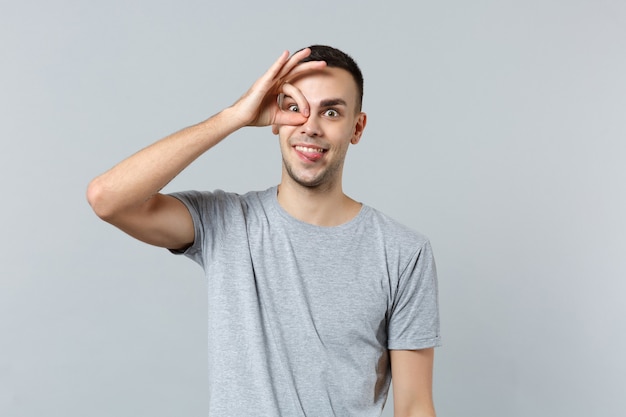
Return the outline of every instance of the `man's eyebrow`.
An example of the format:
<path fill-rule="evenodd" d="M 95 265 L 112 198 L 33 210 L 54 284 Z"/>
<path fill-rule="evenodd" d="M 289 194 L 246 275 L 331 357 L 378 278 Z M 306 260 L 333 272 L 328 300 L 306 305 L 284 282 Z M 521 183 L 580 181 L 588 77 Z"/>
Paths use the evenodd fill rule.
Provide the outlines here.
<path fill-rule="evenodd" d="M 346 101 L 340 98 L 336 98 L 334 99 L 330 99 L 322 100 L 320 103 L 320 107 L 328 107 L 340 105 L 347 106 L 347 105 Z"/>
<path fill-rule="evenodd" d="M 325 107 L 342 106 L 347 107 L 348 103 L 344 99 L 340 98 L 329 98 L 320 102 L 320 107 Z M 295 102 L 296 100 L 291 96 L 286 94 L 282 94 L 279 98 L 279 105 L 288 100 Z"/>
<path fill-rule="evenodd" d="M 332 99 L 326 99 L 321 101 L 319 106 L 322 107 L 329 107 L 341 105 L 342 106 L 346 106 L 347 108 L 347 103 L 344 99 L 338 98 L 334 98 Z M 288 100 L 295 101 L 295 99 L 287 94 L 283 94 L 282 97 L 281 102 L 285 101 L 283 100 Z"/>

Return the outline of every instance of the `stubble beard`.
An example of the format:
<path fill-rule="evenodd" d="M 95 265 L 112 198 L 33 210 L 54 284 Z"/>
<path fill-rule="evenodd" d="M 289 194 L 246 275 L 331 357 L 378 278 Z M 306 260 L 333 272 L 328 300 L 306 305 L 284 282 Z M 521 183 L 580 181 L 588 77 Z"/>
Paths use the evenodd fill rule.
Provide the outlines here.
<path fill-rule="evenodd" d="M 290 179 L 300 186 L 313 190 L 320 191 L 331 189 L 337 181 L 337 175 L 340 175 L 342 165 L 342 161 L 338 161 L 327 167 L 313 178 L 306 180 L 297 174 L 296 171 L 290 163 L 283 158 L 283 165 Z"/>

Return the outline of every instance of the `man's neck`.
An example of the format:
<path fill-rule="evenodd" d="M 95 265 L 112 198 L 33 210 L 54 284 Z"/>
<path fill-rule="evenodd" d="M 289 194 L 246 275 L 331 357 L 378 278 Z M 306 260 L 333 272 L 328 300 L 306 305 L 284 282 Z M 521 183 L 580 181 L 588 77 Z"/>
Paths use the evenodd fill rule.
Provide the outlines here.
<path fill-rule="evenodd" d="M 359 213 L 362 205 L 349 197 L 343 193 L 341 185 L 336 186 L 329 189 L 323 189 L 311 187 L 305 187 L 291 181 L 286 181 L 284 179 L 278 187 L 278 202 L 285 211 L 295 218 L 303 222 L 319 226 L 337 226 L 350 221 Z"/>

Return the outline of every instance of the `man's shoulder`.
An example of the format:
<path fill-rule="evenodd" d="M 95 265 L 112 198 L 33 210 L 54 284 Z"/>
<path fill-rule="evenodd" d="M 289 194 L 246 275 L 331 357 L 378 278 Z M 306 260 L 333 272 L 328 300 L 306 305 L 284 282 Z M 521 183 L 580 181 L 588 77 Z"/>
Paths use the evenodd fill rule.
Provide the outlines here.
<path fill-rule="evenodd" d="M 417 244 L 421 246 L 429 241 L 429 239 L 426 235 L 391 216 L 375 208 L 366 205 L 368 216 L 368 220 L 373 228 L 374 231 L 388 237 L 392 238 L 402 244 L 409 244 L 413 245 Z"/>

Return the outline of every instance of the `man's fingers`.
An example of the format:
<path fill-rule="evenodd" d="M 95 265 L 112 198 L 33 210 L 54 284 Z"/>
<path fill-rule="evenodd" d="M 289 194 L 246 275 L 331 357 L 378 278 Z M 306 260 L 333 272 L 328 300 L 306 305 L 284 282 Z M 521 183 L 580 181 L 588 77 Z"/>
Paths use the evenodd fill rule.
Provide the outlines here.
<path fill-rule="evenodd" d="M 305 48 L 297 52 L 294 55 L 287 59 L 277 76 L 279 79 L 283 79 L 290 71 L 300 63 L 300 61 L 310 55 L 311 51 L 309 48 Z"/>
<path fill-rule="evenodd" d="M 265 75 L 265 76 L 271 80 L 275 80 L 282 70 L 289 59 L 289 51 L 284 51 L 281 55 L 272 65 L 268 70 Z"/>
<path fill-rule="evenodd" d="M 291 81 L 299 76 L 304 73 L 316 71 L 324 69 L 327 66 L 325 61 L 310 61 L 298 65 L 289 72 L 285 77 L 285 81 Z"/>
<path fill-rule="evenodd" d="M 289 57 L 289 51 L 284 51 L 281 55 L 272 65 L 260 79 L 258 79 L 253 88 L 268 92 L 276 92 L 284 82 L 303 72 L 320 69 L 326 66 L 325 62 L 321 61 L 314 61 L 300 64 L 300 61 L 310 54 L 310 49 L 306 48 Z"/>
<path fill-rule="evenodd" d="M 251 125 L 263 125 L 276 123 L 294 125 L 305 123 L 310 110 L 308 103 L 300 91 L 289 84 L 284 85 L 286 81 L 290 81 L 304 73 L 322 69 L 327 65 L 324 61 L 313 61 L 301 63 L 302 59 L 306 58 L 312 52 L 308 47 L 290 56 L 288 51 L 284 51 L 280 56 L 240 99 L 237 103 L 240 109 L 246 116 L 247 123 Z M 277 108 L 276 100 L 279 94 L 286 94 L 294 100 L 298 110 L 297 112 L 285 112 Z"/>
<path fill-rule="evenodd" d="M 297 126 L 302 125 L 307 122 L 307 117 L 306 117 L 300 113 L 295 112 L 283 111 L 279 111 L 276 115 L 276 119 L 274 125 L 280 125 Z"/>
<path fill-rule="evenodd" d="M 305 63 L 301 63 L 302 59 L 306 58 L 311 52 L 309 48 L 305 48 L 290 57 L 281 70 L 278 75 L 278 78 L 282 80 L 287 80 L 294 78 L 294 76 L 300 73 L 324 68 L 327 64 L 323 61 L 310 61 Z"/>
<path fill-rule="evenodd" d="M 308 56 L 311 52 L 309 48 L 299 51 L 289 58 L 289 51 L 284 51 L 276 61 L 272 65 L 265 74 L 266 81 L 274 82 L 281 81 L 296 67 L 297 67 L 301 60 Z"/>
<path fill-rule="evenodd" d="M 309 116 L 310 111 L 310 107 L 308 102 L 305 97 L 300 90 L 291 84 L 288 83 L 284 83 L 281 88 L 282 95 L 280 98 L 280 110 L 286 112 L 294 112 L 294 110 L 298 113 L 302 114 L 305 118 Z M 291 109 L 292 105 L 295 105 L 295 109 Z"/>
<path fill-rule="evenodd" d="M 304 124 L 307 120 L 310 113 L 310 107 L 308 102 L 302 92 L 294 86 L 288 83 L 284 83 L 281 87 L 281 93 L 279 97 L 278 111 L 275 115 L 275 119 L 273 124 L 280 125 L 287 125 L 296 126 Z"/>

